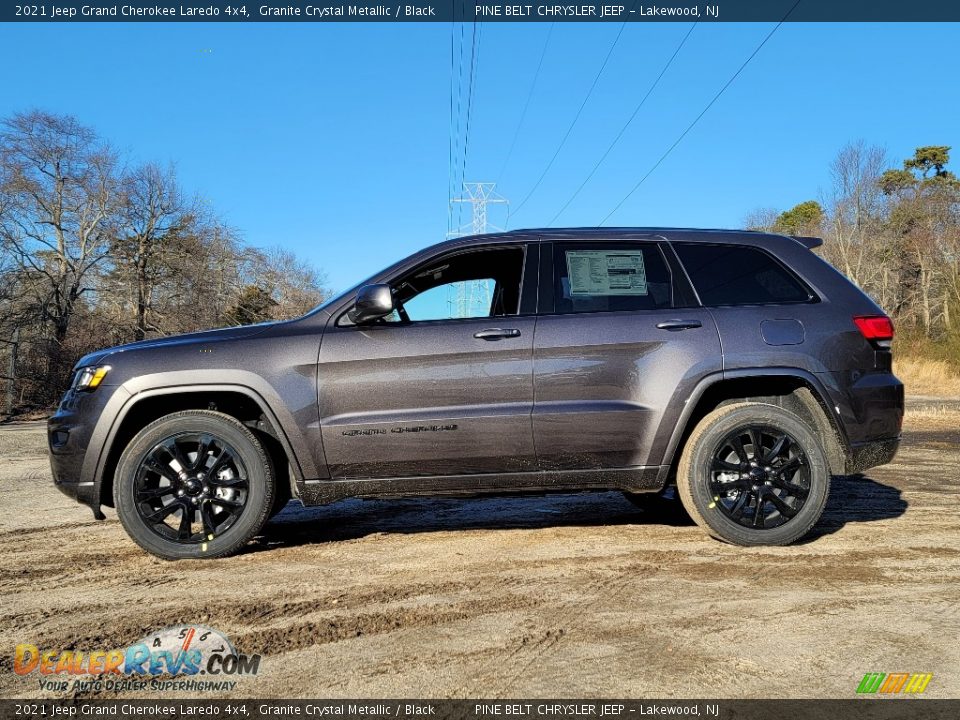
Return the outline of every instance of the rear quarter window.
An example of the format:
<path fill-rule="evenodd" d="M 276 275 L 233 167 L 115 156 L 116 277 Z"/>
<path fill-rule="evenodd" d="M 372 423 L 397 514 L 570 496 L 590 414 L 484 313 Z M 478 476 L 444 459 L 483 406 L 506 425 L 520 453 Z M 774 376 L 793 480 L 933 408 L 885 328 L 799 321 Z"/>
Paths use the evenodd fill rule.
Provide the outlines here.
<path fill-rule="evenodd" d="M 674 248 L 689 276 L 692 283 L 704 305 L 747 305 L 797 303 L 809 302 L 815 299 L 811 292 L 794 274 L 769 254 L 761 249 L 743 246 L 694 243 L 673 243 Z"/>

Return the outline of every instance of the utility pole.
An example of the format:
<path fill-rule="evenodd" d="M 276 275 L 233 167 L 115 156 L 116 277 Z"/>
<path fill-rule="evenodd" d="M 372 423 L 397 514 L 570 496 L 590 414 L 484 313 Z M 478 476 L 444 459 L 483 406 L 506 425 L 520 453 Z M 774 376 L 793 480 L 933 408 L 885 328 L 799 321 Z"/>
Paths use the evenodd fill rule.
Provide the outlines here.
<path fill-rule="evenodd" d="M 14 406 L 16 371 L 17 355 L 20 332 L 19 326 L 14 331 L 12 340 L 9 344 L 9 353 L 8 370 L 6 378 L 6 399 L 5 408 L 7 416 L 12 415 Z"/>
<path fill-rule="evenodd" d="M 495 182 L 464 182 L 461 197 L 451 198 L 451 203 L 469 203 L 471 207 L 471 222 L 448 233 L 449 237 L 460 237 L 468 234 L 475 235 L 484 234 L 491 230 L 498 231 L 503 229 L 488 223 L 487 205 L 492 204 L 508 204 L 508 200 L 495 191 Z M 486 282 L 472 281 L 457 283 L 455 298 L 448 298 L 448 304 L 457 309 L 454 317 L 470 317 L 474 308 L 490 308 L 492 290 Z"/>

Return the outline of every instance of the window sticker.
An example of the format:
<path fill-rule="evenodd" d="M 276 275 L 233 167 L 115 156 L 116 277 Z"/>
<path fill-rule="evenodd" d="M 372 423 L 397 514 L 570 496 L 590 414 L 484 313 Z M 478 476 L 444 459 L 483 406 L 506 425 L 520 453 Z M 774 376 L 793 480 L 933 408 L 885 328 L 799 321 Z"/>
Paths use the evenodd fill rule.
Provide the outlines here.
<path fill-rule="evenodd" d="M 631 251 L 623 250 L 608 250 L 604 251 L 566 251 L 567 267 L 571 296 L 648 296 L 648 287 L 642 250 Z"/>

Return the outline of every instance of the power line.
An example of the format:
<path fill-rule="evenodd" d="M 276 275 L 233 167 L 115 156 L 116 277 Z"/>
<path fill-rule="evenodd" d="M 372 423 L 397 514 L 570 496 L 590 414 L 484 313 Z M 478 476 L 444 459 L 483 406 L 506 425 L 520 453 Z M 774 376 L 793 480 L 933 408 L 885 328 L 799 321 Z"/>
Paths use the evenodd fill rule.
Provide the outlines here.
<path fill-rule="evenodd" d="M 450 46 L 450 86 L 449 109 L 449 120 L 448 167 L 448 184 L 446 192 L 448 199 L 452 193 L 454 186 L 454 146 L 455 142 L 454 127 L 454 105 L 455 83 L 455 37 L 456 25 L 455 21 L 451 21 Z M 448 233 L 452 228 L 452 204 L 448 202 Z"/>
<path fill-rule="evenodd" d="M 647 172 L 606 216 L 598 224 L 603 225 L 639 188 L 672 152 L 736 79 L 790 15 L 802 0 L 797 0 L 782 18 L 764 38 L 730 78 L 721 88 L 675 141 Z"/>
<path fill-rule="evenodd" d="M 457 162 L 456 157 L 459 153 L 461 132 L 460 127 L 462 114 L 463 68 L 464 24 L 460 23 L 460 30 L 459 57 L 458 72 L 456 83 L 456 117 L 455 130 L 453 121 L 451 119 L 452 146 L 450 175 L 451 181 L 448 190 L 448 198 L 452 195 L 457 185 Z M 448 233 L 453 227 L 453 207 L 452 202 L 448 201 Z M 453 46 L 455 42 L 455 28 L 452 28 L 451 46 L 451 56 L 454 52 Z M 454 82 L 452 69 L 451 71 L 451 108 L 453 103 L 452 97 Z"/>
<path fill-rule="evenodd" d="M 540 55 L 536 70 L 529 88 L 528 94 L 521 113 L 520 118 L 512 138 L 509 148 L 502 166 L 497 176 L 501 178 L 507 167 L 512 156 L 519 134 L 524 122 L 541 70 L 545 56 L 555 24 L 555 22 L 550 24 Z"/>
<path fill-rule="evenodd" d="M 467 101 L 467 110 L 460 178 L 462 183 L 466 175 L 467 160 L 469 149 L 470 128 L 471 124 L 475 82 L 475 78 L 479 61 L 479 50 L 478 23 L 474 20 L 473 27 L 471 49 L 471 60 Z M 462 216 L 462 204 L 458 209 L 458 214 L 457 221 L 459 226 Z"/>
<path fill-rule="evenodd" d="M 555 161 L 577 123 L 599 80 L 627 24 L 626 20 L 621 25 L 587 93 L 549 162 L 533 186 L 511 214 L 514 214 L 520 210 L 534 193 L 540 185 Z"/>
<path fill-rule="evenodd" d="M 630 126 L 681 50 L 698 23 L 694 22 L 691 26 L 644 95 L 613 140 L 582 182 L 549 222 L 548 225 L 552 225 L 574 200 L 588 183 Z"/>

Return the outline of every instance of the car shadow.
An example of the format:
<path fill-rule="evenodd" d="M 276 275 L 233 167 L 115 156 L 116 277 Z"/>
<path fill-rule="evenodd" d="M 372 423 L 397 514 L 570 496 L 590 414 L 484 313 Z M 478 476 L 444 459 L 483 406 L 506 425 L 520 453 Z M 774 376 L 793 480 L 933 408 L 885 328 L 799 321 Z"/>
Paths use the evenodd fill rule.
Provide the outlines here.
<path fill-rule="evenodd" d="M 379 533 L 402 533 L 407 534 L 476 529 L 534 529 L 569 526 L 604 526 L 654 524 L 678 526 L 693 524 L 678 502 L 670 504 L 670 510 L 653 512 L 636 508 L 618 492 L 592 492 L 532 496 L 524 495 L 466 498 L 410 498 L 375 500 L 348 499 L 320 507 L 302 507 L 295 500 L 269 522 L 255 542 L 247 547 L 247 552 L 270 548 L 356 539 Z"/>
<path fill-rule="evenodd" d="M 466 498 L 425 497 L 376 500 L 349 499 L 319 507 L 304 507 L 294 500 L 268 524 L 257 539 L 244 552 L 357 539 L 380 533 L 410 534 L 475 529 L 533 529 L 570 526 L 662 525 L 676 527 L 690 526 L 694 524 L 678 501 L 661 503 L 654 511 L 635 508 L 620 492 L 588 492 L 537 496 L 505 496 Z M 908 507 L 899 489 L 860 475 L 833 477 L 830 496 L 822 519 L 801 542 L 808 543 L 836 532 L 849 523 L 879 521 L 900 517 Z"/>
<path fill-rule="evenodd" d="M 831 489 L 826 508 L 820 520 L 813 529 L 801 542 L 807 543 L 836 532 L 849 523 L 882 521 L 900 517 L 906 512 L 908 505 L 898 488 L 884 484 L 860 474 L 845 476 L 835 476 L 831 482 Z"/>

